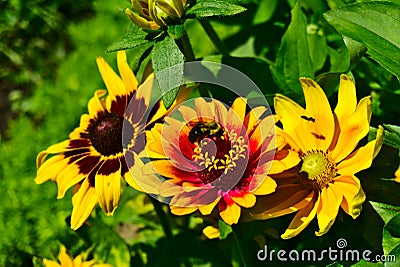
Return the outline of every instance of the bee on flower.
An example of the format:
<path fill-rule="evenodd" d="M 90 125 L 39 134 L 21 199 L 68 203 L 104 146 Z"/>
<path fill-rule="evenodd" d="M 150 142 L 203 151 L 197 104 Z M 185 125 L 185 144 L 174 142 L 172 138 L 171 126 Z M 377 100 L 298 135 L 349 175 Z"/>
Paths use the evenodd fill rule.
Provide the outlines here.
<path fill-rule="evenodd" d="M 166 178 L 159 188 L 159 193 L 162 197 L 171 198 L 169 204 L 172 213 L 176 215 L 184 215 L 192 213 L 198 210 L 202 215 L 210 215 L 214 210 L 228 225 L 237 224 L 241 215 L 241 209 L 253 207 L 256 202 L 256 196 L 269 194 L 275 191 L 276 183 L 268 174 L 277 173 L 292 167 L 298 163 L 297 158 L 292 156 L 292 151 L 280 160 L 275 157 L 275 145 L 280 142 L 274 136 L 274 118 L 268 112 L 266 107 L 260 106 L 254 108 L 246 112 L 247 103 L 245 98 L 237 98 L 230 108 L 214 99 L 196 98 L 192 105 L 181 105 L 176 110 L 182 119 L 175 118 L 171 115 L 167 116 L 164 124 L 156 124 L 151 130 L 147 131 L 147 152 L 150 158 L 155 159 L 144 165 L 143 172 L 148 175 L 154 175 L 158 174 Z"/>
<path fill-rule="evenodd" d="M 321 87 L 311 79 L 304 78 L 300 79 L 307 104 L 305 109 L 287 97 L 280 95 L 275 96 L 275 109 L 284 129 L 278 129 L 278 135 L 284 137 L 289 147 L 282 150 L 296 151 L 300 162 L 296 167 L 273 177 L 277 183 L 276 192 L 268 196 L 260 198 L 256 205 L 250 212 L 252 219 L 269 219 L 296 212 L 295 216 L 287 229 L 281 236 L 284 239 L 293 238 L 306 228 L 316 216 L 319 228 L 314 234 L 321 236 L 328 232 L 334 223 L 340 208 L 354 219 L 359 216 L 366 197 L 359 180 L 354 174 L 370 167 L 382 144 L 382 129 L 378 130 L 377 138 L 360 147 L 359 141 L 368 134 L 371 115 L 371 97 L 365 97 L 357 103 L 355 84 L 349 76 L 342 75 L 340 79 L 338 102 L 332 113 L 327 97 Z"/>

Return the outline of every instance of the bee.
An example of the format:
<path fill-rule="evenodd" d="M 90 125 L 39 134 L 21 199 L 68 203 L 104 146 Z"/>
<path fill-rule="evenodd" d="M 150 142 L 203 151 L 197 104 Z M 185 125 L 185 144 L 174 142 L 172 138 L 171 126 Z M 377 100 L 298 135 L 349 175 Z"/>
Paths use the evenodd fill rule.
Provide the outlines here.
<path fill-rule="evenodd" d="M 207 138 L 217 137 L 221 137 L 224 135 L 224 131 L 221 125 L 215 122 L 197 122 L 191 129 L 188 136 L 190 142 L 193 143 L 198 142 L 202 139 Z"/>
<path fill-rule="evenodd" d="M 307 121 L 313 122 L 314 124 L 315 120 L 313 117 L 309 117 L 302 115 L 301 118 Z"/>

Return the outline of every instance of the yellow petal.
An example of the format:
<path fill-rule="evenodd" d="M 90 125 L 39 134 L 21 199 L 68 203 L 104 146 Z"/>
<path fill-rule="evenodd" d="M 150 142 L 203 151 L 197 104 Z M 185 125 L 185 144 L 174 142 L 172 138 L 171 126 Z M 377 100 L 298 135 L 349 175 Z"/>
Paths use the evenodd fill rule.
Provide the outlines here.
<path fill-rule="evenodd" d="M 146 152 L 148 157 L 151 158 L 165 158 L 165 155 L 162 144 L 162 138 L 161 134 L 162 128 L 162 124 L 157 123 L 150 131 L 146 131 Z"/>
<path fill-rule="evenodd" d="M 281 216 L 295 212 L 305 207 L 313 199 L 314 192 L 303 188 L 295 184 L 290 185 L 278 187 L 275 193 L 267 196 L 263 196 L 258 198 L 256 205 L 252 208 L 250 212 L 250 216 L 254 219 L 262 220 L 265 219 L 269 219 Z"/>
<path fill-rule="evenodd" d="M 274 99 L 274 107 L 276 112 L 281 118 L 281 122 L 283 125 L 283 130 L 292 138 L 296 145 L 298 147 L 304 152 L 316 148 L 314 140 L 315 138 L 309 134 L 310 131 L 305 127 L 304 120 L 300 117 L 307 113 L 302 107 L 292 100 L 285 96 L 278 94 Z"/>
<path fill-rule="evenodd" d="M 138 86 L 138 82 L 132 70 L 127 62 L 126 50 L 122 50 L 117 52 L 117 59 L 118 69 L 121 76 L 123 82 L 127 90 L 127 93 L 132 93 L 136 90 Z"/>
<path fill-rule="evenodd" d="M 83 256 L 79 255 L 73 259 L 73 265 L 71 266 L 76 267 L 82 267 L 82 257 Z M 94 261 L 93 262 L 94 264 Z"/>
<path fill-rule="evenodd" d="M 268 176 L 264 174 L 258 174 L 253 177 L 253 178 L 252 182 L 248 191 L 255 195 L 266 195 L 271 193 L 275 191 L 276 187 L 277 186 L 275 181 Z M 255 181 L 254 186 L 253 184 L 253 180 Z"/>
<path fill-rule="evenodd" d="M 248 193 L 243 193 L 245 194 L 241 196 L 237 196 L 231 195 L 231 199 L 237 204 L 243 207 L 248 208 L 252 207 L 254 206 L 256 202 L 256 198 L 254 194 Z"/>
<path fill-rule="evenodd" d="M 96 194 L 98 202 L 100 206 L 106 214 L 107 216 L 111 216 L 117 207 L 118 205 L 121 193 L 121 180 L 120 167 L 120 163 L 118 162 L 119 166 L 118 170 L 109 174 L 101 174 L 102 170 L 107 163 L 107 160 L 100 168 L 95 178 L 95 182 Z"/>
<path fill-rule="evenodd" d="M 94 94 L 94 96 L 89 100 L 88 105 L 88 110 L 90 114 L 96 116 L 98 112 L 104 111 L 105 106 L 104 108 L 103 102 L 101 99 L 106 93 L 108 91 L 104 90 L 97 90 Z"/>
<path fill-rule="evenodd" d="M 244 121 L 245 117 L 247 104 L 247 100 L 246 99 L 242 97 L 237 97 L 239 98 L 236 98 L 231 107 L 232 110 L 235 111 L 236 114 L 242 123 Z"/>
<path fill-rule="evenodd" d="M 300 157 L 298 153 L 292 150 L 288 149 L 284 149 L 279 151 L 275 154 L 275 158 L 272 162 L 271 168 L 269 172 L 269 174 L 277 174 L 289 169 L 292 168 L 300 163 Z"/>
<path fill-rule="evenodd" d="M 69 188 L 82 181 L 87 175 L 88 174 L 82 174 L 77 164 L 81 160 L 85 161 L 85 158 L 83 158 L 73 163 L 69 163 L 69 165 L 60 172 L 56 179 L 58 188 L 58 194 L 57 199 L 63 198 L 66 192 Z"/>
<path fill-rule="evenodd" d="M 161 180 L 157 178 L 155 174 L 144 174 L 142 171 L 144 164 L 138 156 L 134 153 L 134 159 L 135 165 L 131 168 L 130 168 L 128 172 L 124 174 L 124 178 L 127 183 L 132 187 L 137 190 L 149 194 L 159 194 L 158 189 L 162 182 Z"/>
<path fill-rule="evenodd" d="M 105 58 L 98 57 L 96 60 L 98 67 L 99 71 L 106 86 L 108 90 L 110 98 L 111 101 L 115 101 L 117 96 L 123 95 L 127 93 L 126 90 L 125 86 L 121 79 L 108 64 L 104 59 Z"/>
<path fill-rule="evenodd" d="M 219 229 L 212 226 L 208 226 L 203 229 L 203 234 L 209 239 L 213 239 L 218 238 L 220 237 L 220 233 Z"/>
<path fill-rule="evenodd" d="M 55 155 L 43 163 L 39 168 L 37 174 L 37 176 L 34 180 L 36 184 L 41 184 L 49 180 L 50 179 L 54 181 L 55 181 L 57 176 L 62 170 L 68 166 L 69 159 L 64 157 L 63 155 Z"/>
<path fill-rule="evenodd" d="M 332 189 L 342 193 L 344 197 L 341 206 L 346 213 L 350 215 L 353 219 L 357 218 L 360 214 L 362 209 L 362 205 L 365 201 L 366 197 L 364 192 L 361 186 L 359 179 L 353 176 L 342 176 L 335 178 L 334 184 L 332 185 Z"/>
<path fill-rule="evenodd" d="M 383 144 L 384 136 L 384 130 L 382 126 L 380 125 L 379 124 L 378 129 L 376 135 L 376 141 L 374 149 L 373 158 L 375 158 L 378 154 Z"/>
<path fill-rule="evenodd" d="M 372 140 L 368 144 L 364 146 L 359 148 L 350 155 L 340 163 L 337 166 L 338 173 L 342 175 L 352 175 L 360 171 L 368 168 L 371 166 L 375 149 L 376 140 Z"/>
<path fill-rule="evenodd" d="M 125 11 L 125 13 L 134 24 L 141 28 L 148 30 L 156 30 L 160 28 L 154 21 L 149 21 L 144 18 L 140 17 L 140 16 L 133 12 L 128 8 L 126 8 Z"/>
<path fill-rule="evenodd" d="M 247 134 L 250 135 L 250 134 L 259 123 L 260 122 L 260 118 L 267 110 L 267 108 L 263 106 L 257 106 L 259 107 L 252 108 L 248 114 L 246 116 L 244 123 L 247 129 Z"/>
<path fill-rule="evenodd" d="M 237 224 L 240 217 L 241 211 L 241 209 L 239 205 L 238 205 L 234 202 L 233 202 L 226 205 L 226 209 L 222 211 L 219 213 L 224 222 L 228 224 L 228 225 Z"/>
<path fill-rule="evenodd" d="M 395 181 L 399 183 L 400 183 L 400 165 L 399 167 L 395 173 Z"/>
<path fill-rule="evenodd" d="M 73 196 L 72 199 L 73 208 L 71 218 L 71 228 L 74 230 L 78 229 L 84 223 L 91 213 L 97 203 L 97 199 L 96 195 L 95 188 L 89 185 L 88 179 L 85 179 L 82 184 L 76 187 L 77 190 Z"/>
<path fill-rule="evenodd" d="M 319 231 L 314 232 L 317 236 L 321 236 L 328 232 L 334 222 L 336 218 L 338 213 L 339 207 L 343 199 L 343 195 L 340 191 L 334 190 L 330 186 L 323 188 L 320 194 L 320 201 L 319 206 L 317 212 L 317 216 L 319 228 Z"/>
<path fill-rule="evenodd" d="M 214 200 L 214 201 L 210 203 L 205 205 L 201 205 L 198 207 L 200 212 L 201 212 L 202 215 L 207 215 L 211 214 L 211 213 L 215 207 L 219 202 L 220 201 L 220 197 L 219 197 Z"/>
<path fill-rule="evenodd" d="M 43 259 L 43 263 L 45 267 L 62 267 L 59 263 L 53 260 L 45 259 Z"/>
<path fill-rule="evenodd" d="M 198 209 L 196 206 L 185 207 L 175 206 L 171 206 L 170 204 L 171 213 L 175 215 L 180 215 L 178 216 L 186 215 L 192 213 Z"/>
<path fill-rule="evenodd" d="M 73 262 L 70 256 L 67 254 L 66 249 L 64 246 L 61 246 L 60 251 L 58 257 L 60 261 L 61 265 L 62 266 L 64 266 L 69 267 L 67 266 L 73 267 Z"/>
<path fill-rule="evenodd" d="M 311 201 L 304 207 L 298 211 L 287 229 L 281 236 L 282 239 L 288 239 L 292 238 L 296 236 L 308 226 L 315 216 L 319 205 L 320 199 L 318 194 L 314 194 L 314 195 Z"/>
<path fill-rule="evenodd" d="M 334 134 L 335 126 L 334 119 L 330 105 L 326 96 L 323 90 L 317 83 L 310 79 L 306 78 L 301 78 L 300 81 L 301 82 L 305 97 L 307 114 L 308 114 L 316 120 L 308 125 L 312 129 L 312 133 L 315 137 L 316 145 L 317 146 L 313 147 L 324 151 L 328 149 L 331 143 Z"/>
<path fill-rule="evenodd" d="M 356 91 L 355 85 L 351 77 L 343 74 L 340 77 L 340 84 L 338 92 L 338 100 L 337 105 L 334 111 L 338 118 L 340 122 L 341 121 L 352 114 L 353 114 L 356 109 L 357 104 Z"/>
<path fill-rule="evenodd" d="M 369 130 L 369 125 L 371 114 L 371 97 L 366 97 L 361 100 L 356 109 L 354 113 L 349 116 L 344 116 L 343 119 L 338 118 L 338 122 L 337 128 L 340 129 L 338 133 L 337 142 L 332 144 L 331 148 L 332 152 L 331 156 L 336 162 L 340 162 L 342 160 L 352 152 L 358 144 L 360 140 L 368 134 Z"/>

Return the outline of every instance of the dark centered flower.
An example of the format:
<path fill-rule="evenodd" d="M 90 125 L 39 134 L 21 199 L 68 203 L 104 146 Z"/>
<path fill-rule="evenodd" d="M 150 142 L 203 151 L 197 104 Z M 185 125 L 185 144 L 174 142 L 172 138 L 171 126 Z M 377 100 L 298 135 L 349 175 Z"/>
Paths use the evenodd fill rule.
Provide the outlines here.
<path fill-rule="evenodd" d="M 62 198 L 70 187 L 74 187 L 72 200 L 73 206 L 71 221 L 72 230 L 79 228 L 89 216 L 98 202 L 106 215 L 112 215 L 118 205 L 121 192 L 121 176 L 131 187 L 151 193 L 157 186 L 148 181 L 139 185 L 133 176 L 140 176 L 140 170 L 143 164 L 138 155 L 145 149 L 145 127 L 152 122 L 167 112 L 162 103 L 157 105 L 157 110 L 152 111 L 151 116 L 147 117 L 147 122 L 142 119 L 146 116 L 149 105 L 154 75 L 150 75 L 146 81 L 138 87 L 138 83 L 126 60 L 126 55 L 124 51 L 120 51 L 117 56 L 118 66 L 121 77 L 116 74 L 103 58 L 98 58 L 97 62 L 101 75 L 108 90 L 97 90 L 88 104 L 89 113 L 81 116 L 80 125 L 70 134 L 69 139 L 51 146 L 37 156 L 37 164 L 38 170 L 35 182 L 40 184 L 50 179 L 58 184 L 58 198 Z M 47 155 L 53 155 L 49 159 Z"/>

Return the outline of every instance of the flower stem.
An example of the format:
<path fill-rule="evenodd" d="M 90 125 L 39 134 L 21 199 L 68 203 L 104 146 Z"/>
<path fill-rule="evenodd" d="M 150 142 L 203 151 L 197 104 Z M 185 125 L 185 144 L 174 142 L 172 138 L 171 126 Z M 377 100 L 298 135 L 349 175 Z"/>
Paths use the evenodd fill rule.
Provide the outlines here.
<path fill-rule="evenodd" d="M 211 25 L 208 20 L 202 19 L 204 20 L 199 20 L 203 28 L 207 34 L 210 39 L 221 54 L 225 56 L 229 56 L 229 53 L 222 41 L 219 37 L 216 32 Z"/>
<path fill-rule="evenodd" d="M 179 46 L 183 49 L 181 49 L 186 59 L 186 61 L 193 61 L 195 60 L 195 56 L 188 36 L 186 31 L 180 39 L 178 39 Z"/>
<path fill-rule="evenodd" d="M 239 225 L 233 225 L 231 226 L 234 238 L 236 242 L 237 248 L 239 252 L 239 255 L 243 265 L 243 267 L 250 267 L 251 265 L 251 264 L 245 252 L 244 245 L 245 247 L 245 243 L 242 232 Z"/>
<path fill-rule="evenodd" d="M 157 215 L 158 216 L 165 235 L 167 238 L 171 238 L 172 236 L 172 232 L 171 227 L 169 223 L 168 219 L 163 209 L 161 204 L 158 200 L 151 196 L 149 196 L 150 199 L 153 205 Z"/>

